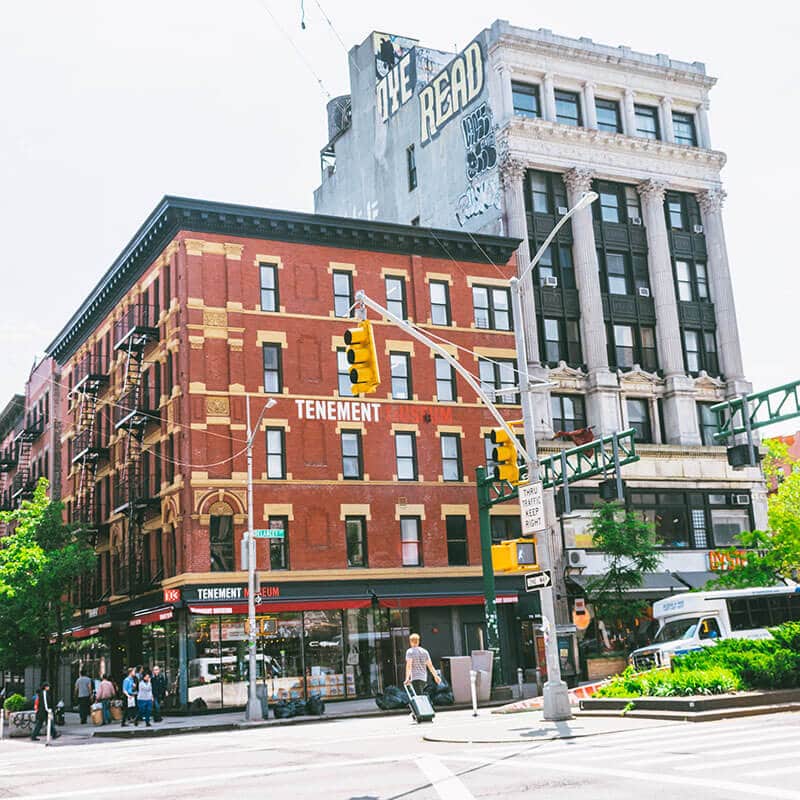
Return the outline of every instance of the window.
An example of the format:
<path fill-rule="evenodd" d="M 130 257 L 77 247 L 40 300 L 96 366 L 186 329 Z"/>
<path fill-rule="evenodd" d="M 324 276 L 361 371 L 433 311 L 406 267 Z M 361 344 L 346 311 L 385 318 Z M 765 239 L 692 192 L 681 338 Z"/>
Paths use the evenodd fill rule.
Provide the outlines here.
<path fill-rule="evenodd" d="M 415 158 L 415 146 L 412 144 L 406 148 L 408 177 L 408 185 L 409 191 L 413 191 L 418 185 L 416 161 Z"/>
<path fill-rule="evenodd" d="M 477 328 L 508 331 L 512 330 L 510 307 L 510 290 L 505 288 L 497 288 L 478 286 L 473 286 L 474 319 Z"/>
<path fill-rule="evenodd" d="M 210 546 L 211 572 L 230 572 L 235 571 L 234 555 L 234 546 L 233 515 L 218 516 L 213 514 L 210 518 Z"/>
<path fill-rule="evenodd" d="M 639 193 L 634 186 L 625 186 L 625 198 L 627 215 L 628 221 L 635 221 L 635 224 L 641 224 L 641 210 Z"/>
<path fill-rule="evenodd" d="M 562 354 L 559 319 L 543 319 L 544 333 L 545 359 L 548 364 L 557 364 L 562 358 Z"/>
<path fill-rule="evenodd" d="M 531 196 L 531 204 L 533 212 L 547 214 L 559 213 L 564 215 L 568 207 L 566 190 L 562 175 L 558 173 L 528 170 Z M 548 234 L 552 227 L 552 222 L 547 222 L 546 228 Z"/>
<path fill-rule="evenodd" d="M 365 517 L 361 516 L 347 516 L 345 520 L 345 532 L 347 556 L 347 567 L 367 567 L 367 554 L 366 521 Z"/>
<path fill-rule="evenodd" d="M 599 198 L 599 209 L 600 217 L 603 222 L 608 222 L 617 223 L 621 222 L 621 215 L 618 191 L 615 185 L 602 182 L 598 182 L 597 187 Z"/>
<path fill-rule="evenodd" d="M 410 356 L 408 353 L 400 353 L 392 352 L 390 356 L 391 388 L 392 398 L 398 400 L 407 400 L 412 399 L 412 388 L 411 379 Z"/>
<path fill-rule="evenodd" d="M 397 479 L 403 481 L 414 481 L 418 479 L 416 444 L 415 434 L 410 432 L 395 432 L 395 440 Z"/>
<path fill-rule="evenodd" d="M 446 326 L 451 324 L 450 306 L 449 299 L 449 286 L 445 282 L 431 280 L 429 286 L 431 305 L 431 322 L 435 325 L 442 325 Z"/>
<path fill-rule="evenodd" d="M 739 534 L 750 529 L 749 512 L 743 509 L 735 510 L 711 509 L 711 523 L 714 546 L 718 548 L 741 545 L 737 538 Z"/>
<path fill-rule="evenodd" d="M 550 397 L 554 431 L 568 431 L 579 430 L 586 427 L 586 421 L 583 396 L 575 395 L 564 395 L 554 394 Z"/>
<path fill-rule="evenodd" d="M 606 274 L 609 294 L 625 295 L 630 294 L 630 284 L 626 267 L 626 263 L 627 259 L 624 253 L 607 252 L 603 253 L 606 266 Z"/>
<path fill-rule="evenodd" d="M 385 276 L 386 306 L 388 310 L 401 319 L 405 320 L 407 316 L 406 298 L 405 279 L 398 276 Z"/>
<path fill-rule="evenodd" d="M 541 347 L 543 351 L 543 359 L 549 365 L 555 366 L 562 360 L 573 366 L 579 366 L 582 362 L 579 325 L 577 320 L 545 318 L 542 321 L 542 338 Z"/>
<path fill-rule="evenodd" d="M 685 329 L 683 333 L 685 361 L 687 372 L 695 374 L 704 369 L 710 375 L 719 376 L 719 369 L 715 333 L 711 331 L 701 331 Z"/>
<path fill-rule="evenodd" d="M 531 192 L 534 212 L 541 213 L 549 213 L 550 208 L 547 181 L 544 175 L 539 172 L 531 172 Z"/>
<path fill-rule="evenodd" d="M 350 379 L 350 370 L 351 366 L 348 362 L 346 348 L 337 348 L 337 372 L 338 392 L 340 396 L 347 397 L 352 397 L 352 383 Z"/>
<path fill-rule="evenodd" d="M 709 617 L 702 620 L 699 627 L 699 639 L 715 639 L 720 638 L 721 634 L 719 627 L 718 621 L 714 618 Z"/>
<path fill-rule="evenodd" d="M 515 114 L 528 117 L 537 118 L 541 117 L 539 93 L 539 86 L 513 82 L 512 83 L 513 110 Z"/>
<path fill-rule="evenodd" d="M 482 389 L 494 394 L 496 404 L 512 404 L 519 403 L 519 396 L 516 390 L 516 360 L 499 360 L 491 361 L 484 359 L 479 359 L 479 373 Z M 497 390 L 508 390 L 501 393 Z"/>
<path fill-rule="evenodd" d="M 401 516 L 400 521 L 401 539 L 402 561 L 402 566 L 422 566 L 421 538 L 421 522 L 419 517 Z"/>
<path fill-rule="evenodd" d="M 650 139 L 659 139 L 660 137 L 658 118 L 658 109 L 655 107 L 636 104 L 634 107 L 636 123 L 636 135 Z"/>
<path fill-rule="evenodd" d="M 717 430 L 717 418 L 715 413 L 710 410 L 714 404 L 706 403 L 697 403 L 698 422 L 702 444 L 708 446 L 712 446 L 721 444 L 713 437 Z"/>
<path fill-rule="evenodd" d="M 706 263 L 675 260 L 675 270 L 679 300 L 686 302 L 710 302 Z"/>
<path fill-rule="evenodd" d="M 462 515 L 448 515 L 446 518 L 446 530 L 448 561 L 448 566 L 464 566 L 468 565 L 467 523 L 466 517 Z"/>
<path fill-rule="evenodd" d="M 349 480 L 363 480 L 363 463 L 361 433 L 360 431 L 345 431 L 341 431 L 341 442 L 343 473 L 343 478 Z"/>
<path fill-rule="evenodd" d="M 595 102 L 598 129 L 604 131 L 618 133 L 622 133 L 620 114 L 619 103 L 615 101 L 597 98 Z"/>
<path fill-rule="evenodd" d="M 697 140 L 694 120 L 694 116 L 690 114 L 678 112 L 673 112 L 672 114 L 675 143 L 692 146 L 697 146 Z"/>
<path fill-rule="evenodd" d="M 268 520 L 268 528 L 275 530 L 283 530 L 283 538 L 269 538 L 270 564 L 271 570 L 285 570 L 289 569 L 289 543 L 288 516 L 270 516 Z"/>
<path fill-rule="evenodd" d="M 682 201 L 680 195 L 673 193 L 667 193 L 665 203 L 668 220 L 670 228 L 680 230 L 686 230 L 688 226 Z"/>
<path fill-rule="evenodd" d="M 628 421 L 628 427 L 635 429 L 634 441 L 641 443 L 648 443 L 652 442 L 652 429 L 648 401 L 645 399 L 636 399 L 628 398 L 626 402 Z"/>
<path fill-rule="evenodd" d="M 555 90 L 556 122 L 573 126 L 582 126 L 580 110 L 579 99 L 577 93 L 560 90 Z"/>
<path fill-rule="evenodd" d="M 491 434 L 484 434 L 484 446 L 486 469 L 488 477 L 494 475 L 494 468 L 498 465 L 493 459 L 493 454 L 495 446 L 492 442 L 491 438 Z"/>
<path fill-rule="evenodd" d="M 442 476 L 444 481 L 461 481 L 463 478 L 460 436 L 457 434 L 450 434 L 442 433 L 440 437 L 442 461 Z"/>
<path fill-rule="evenodd" d="M 576 285 L 573 267 L 571 246 L 567 245 L 558 245 L 558 247 L 548 247 L 544 252 L 537 265 L 539 285 L 545 285 L 546 278 L 557 277 L 559 286 L 568 289 L 574 289 Z"/>
<path fill-rule="evenodd" d="M 285 432 L 283 428 L 266 428 L 266 440 L 267 474 L 267 479 L 285 479 L 286 475 L 285 458 Z"/>
<path fill-rule="evenodd" d="M 334 313 L 336 317 L 342 317 L 346 318 L 350 316 L 350 310 L 354 303 L 353 293 L 352 276 L 350 272 L 334 271 L 333 276 L 334 308 Z"/>
<path fill-rule="evenodd" d="M 635 364 L 639 364 L 644 370 L 652 372 L 658 369 L 655 339 L 655 332 L 652 327 L 623 325 L 610 325 L 609 348 L 609 360 L 617 369 L 631 369 Z"/>
<path fill-rule="evenodd" d="M 521 527 L 521 519 L 519 515 L 494 515 L 490 517 L 492 543 L 496 544 L 506 540 L 519 538 L 522 536 Z"/>
<path fill-rule="evenodd" d="M 655 372 L 658 368 L 658 363 L 655 338 L 655 328 L 642 326 L 638 328 L 639 344 L 639 351 L 640 364 L 643 369 L 650 372 Z"/>
<path fill-rule="evenodd" d="M 454 402 L 456 399 L 456 386 L 455 371 L 447 361 L 440 356 L 435 356 L 436 397 L 439 402 Z"/>
<path fill-rule="evenodd" d="M 261 310 L 266 311 L 275 312 L 279 310 L 278 286 L 277 277 L 277 266 L 268 264 L 260 264 L 260 294 Z"/>
<path fill-rule="evenodd" d="M 693 301 L 692 280 L 691 271 L 689 263 L 685 261 L 676 261 L 675 266 L 679 300 L 689 302 Z"/>
<path fill-rule="evenodd" d="M 280 344 L 263 344 L 263 351 L 264 383 L 264 393 L 280 393 L 282 389 L 281 348 Z"/>

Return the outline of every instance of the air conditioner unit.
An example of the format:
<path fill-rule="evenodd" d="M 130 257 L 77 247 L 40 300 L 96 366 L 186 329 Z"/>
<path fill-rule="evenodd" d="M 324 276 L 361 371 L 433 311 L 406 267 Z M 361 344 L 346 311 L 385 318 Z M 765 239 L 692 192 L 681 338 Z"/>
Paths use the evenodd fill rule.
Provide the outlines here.
<path fill-rule="evenodd" d="M 704 228 L 702 224 L 698 224 L 693 226 L 693 232 L 696 234 L 701 234 L 704 232 Z"/>
<path fill-rule="evenodd" d="M 556 288 L 558 285 L 558 281 L 557 277 L 553 276 L 544 276 L 541 281 L 543 286 Z"/>
<path fill-rule="evenodd" d="M 735 494 L 733 497 L 734 504 L 739 505 L 750 505 L 750 495 L 746 494 Z"/>
<path fill-rule="evenodd" d="M 558 215 L 563 216 L 567 214 L 569 209 L 565 206 L 558 206 L 557 211 Z"/>
<path fill-rule="evenodd" d="M 573 550 L 569 550 L 567 555 L 568 561 L 568 566 L 571 568 L 584 568 L 588 566 L 586 555 L 586 551 L 581 549 L 575 549 Z"/>
<path fill-rule="evenodd" d="M 632 225 L 641 226 L 642 222 L 641 218 L 635 216 L 630 218 L 630 222 Z"/>
<path fill-rule="evenodd" d="M 639 296 L 644 297 L 650 297 L 650 289 L 646 287 L 640 287 L 639 286 L 638 291 Z"/>

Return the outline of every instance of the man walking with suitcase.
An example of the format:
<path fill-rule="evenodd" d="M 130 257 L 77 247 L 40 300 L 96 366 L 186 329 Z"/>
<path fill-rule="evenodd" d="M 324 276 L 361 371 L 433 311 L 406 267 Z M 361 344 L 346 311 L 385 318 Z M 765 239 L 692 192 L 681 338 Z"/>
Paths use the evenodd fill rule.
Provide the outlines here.
<path fill-rule="evenodd" d="M 432 663 L 429 652 L 424 648 L 420 646 L 420 636 L 416 633 L 412 633 L 409 638 L 410 645 L 406 653 L 406 666 L 405 683 L 413 685 L 414 694 L 424 696 L 424 691 L 427 680 L 427 674 L 429 670 L 437 686 L 441 681 Z M 412 717 L 416 720 L 417 718 L 412 705 Z"/>

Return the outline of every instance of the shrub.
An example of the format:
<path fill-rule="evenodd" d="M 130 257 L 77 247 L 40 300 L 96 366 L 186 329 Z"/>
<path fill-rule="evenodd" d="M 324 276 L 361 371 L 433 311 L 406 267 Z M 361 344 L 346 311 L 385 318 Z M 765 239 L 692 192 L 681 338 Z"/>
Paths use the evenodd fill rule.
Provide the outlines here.
<path fill-rule="evenodd" d="M 11 713 L 24 710 L 27 702 L 25 697 L 17 693 L 15 693 L 6 698 L 4 705 L 5 710 Z"/>
<path fill-rule="evenodd" d="M 736 691 L 741 687 L 741 681 L 733 671 L 721 667 L 716 666 L 703 670 L 681 669 L 671 672 L 664 670 L 654 670 L 636 674 L 629 668 L 623 673 L 598 689 L 597 697 L 629 698 L 646 696 L 665 697 L 721 694 Z"/>

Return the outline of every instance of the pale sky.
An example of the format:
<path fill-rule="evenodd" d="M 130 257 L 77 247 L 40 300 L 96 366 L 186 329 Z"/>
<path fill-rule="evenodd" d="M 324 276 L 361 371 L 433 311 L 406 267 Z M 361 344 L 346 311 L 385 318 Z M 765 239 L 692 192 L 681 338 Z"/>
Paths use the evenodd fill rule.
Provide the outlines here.
<path fill-rule="evenodd" d="M 800 378 L 795 337 L 800 296 L 793 248 L 797 233 L 796 186 L 800 180 L 797 139 L 800 13 L 786 2 L 759 2 L 757 16 L 730 11 L 739 4 L 677 0 L 660 4 L 614 0 L 543 4 L 519 0 L 376 3 L 359 0 L 304 0 L 306 30 L 302 30 L 300 0 L 69 0 L 3 1 L 0 28 L 0 231 L 3 247 L 0 298 L 0 408 L 23 386 L 32 363 L 59 331 L 161 197 L 170 194 L 312 212 L 312 191 L 319 181 L 319 151 L 326 139 L 325 90 L 332 96 L 348 92 L 347 57 L 337 33 L 349 49 L 375 29 L 418 38 L 425 47 L 460 49 L 495 19 L 599 42 L 704 63 L 719 83 L 711 92 L 711 134 L 714 147 L 727 152 L 725 222 L 747 376 L 757 391 Z M 800 429 L 797 420 L 769 433 Z"/>

